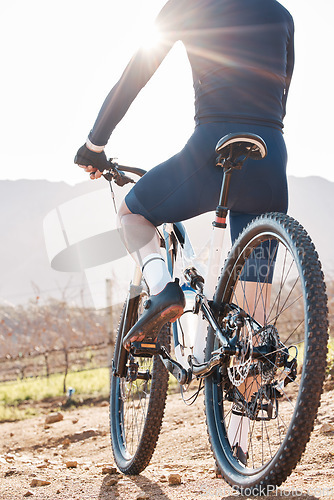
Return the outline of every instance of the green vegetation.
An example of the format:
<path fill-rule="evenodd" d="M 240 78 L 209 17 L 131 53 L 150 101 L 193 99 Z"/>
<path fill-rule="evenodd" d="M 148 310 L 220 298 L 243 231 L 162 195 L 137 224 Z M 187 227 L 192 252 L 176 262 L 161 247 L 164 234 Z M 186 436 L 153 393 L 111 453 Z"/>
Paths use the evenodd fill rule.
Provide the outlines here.
<path fill-rule="evenodd" d="M 38 414 L 37 410 L 33 408 L 26 408 L 23 410 L 20 409 L 15 406 L 6 406 L 0 403 L 0 422 L 10 421 L 14 421 L 26 419 L 34 416 Z"/>
<path fill-rule="evenodd" d="M 33 405 L 33 401 L 40 401 L 51 398 L 64 396 L 63 391 L 63 374 L 52 374 L 49 378 L 41 377 L 32 378 L 0 384 L 0 421 L 9 420 L 15 420 L 28 417 L 36 414 L 37 412 Z M 109 392 L 109 372 L 108 368 L 100 368 L 87 371 L 77 372 L 70 372 L 67 377 L 67 386 L 75 389 L 74 399 L 84 396 L 108 396 Z M 18 408 L 18 405 L 25 401 L 31 401 L 31 405 L 24 409 Z"/>
<path fill-rule="evenodd" d="M 63 374 L 52 374 L 49 378 L 43 377 L 29 378 L 0 384 L 0 421 L 17 420 L 27 418 L 38 414 L 38 408 L 34 406 L 34 402 L 46 400 L 49 398 L 64 397 L 63 390 Z M 87 371 L 75 372 L 69 372 L 67 379 L 67 386 L 76 389 L 73 397 L 74 401 L 84 397 L 108 397 L 109 391 L 109 372 L 108 368 L 98 368 Z M 333 374 L 334 368 L 334 336 L 329 340 L 327 373 Z M 169 394 L 179 390 L 178 382 L 170 375 L 169 384 Z M 304 347 L 303 343 L 298 345 L 298 364 L 302 363 Z M 30 405 L 20 407 L 19 404 L 30 400 Z"/>
<path fill-rule="evenodd" d="M 327 366 L 327 373 L 331 373 L 332 376 L 334 376 L 334 337 L 330 337 L 328 347 Z"/>
<path fill-rule="evenodd" d="M 327 363 L 327 374 L 334 371 L 334 337 L 330 337 L 329 340 L 328 346 Z M 297 345 L 298 349 L 297 362 L 299 367 L 303 362 L 304 352 L 304 342 L 302 342 Z M 294 355 L 294 351 L 292 349 L 290 353 Z"/>

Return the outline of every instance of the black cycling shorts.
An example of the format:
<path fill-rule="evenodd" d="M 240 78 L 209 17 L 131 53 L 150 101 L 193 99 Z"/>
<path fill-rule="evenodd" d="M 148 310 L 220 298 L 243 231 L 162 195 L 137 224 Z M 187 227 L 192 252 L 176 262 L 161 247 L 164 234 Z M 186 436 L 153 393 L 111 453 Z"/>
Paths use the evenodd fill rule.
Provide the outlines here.
<path fill-rule="evenodd" d="M 268 156 L 262 160 L 247 160 L 241 171 L 235 170 L 232 175 L 228 203 L 230 211 L 230 227 L 232 242 L 254 216 L 269 211 L 287 212 L 288 199 L 286 171 L 287 156 L 285 144 L 281 130 L 272 127 L 222 122 L 198 125 L 184 148 L 174 156 L 150 170 L 140 179 L 126 197 L 125 202 L 132 213 L 140 214 L 157 226 L 165 222 L 175 222 L 185 220 L 215 209 L 218 203 L 222 178 L 222 168 L 216 166 L 216 158 L 215 147 L 219 139 L 228 133 L 247 132 L 258 134 L 265 140 L 268 150 Z"/>

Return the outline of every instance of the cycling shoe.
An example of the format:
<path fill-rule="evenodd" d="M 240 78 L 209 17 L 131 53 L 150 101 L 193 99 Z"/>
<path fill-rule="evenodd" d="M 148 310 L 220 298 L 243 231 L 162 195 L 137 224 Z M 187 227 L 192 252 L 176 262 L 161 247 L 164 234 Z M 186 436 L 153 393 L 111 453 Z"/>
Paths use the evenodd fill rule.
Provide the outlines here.
<path fill-rule="evenodd" d="M 155 342 L 161 329 L 166 323 L 176 321 L 182 315 L 185 305 L 185 300 L 183 292 L 179 284 L 179 280 L 175 278 L 175 282 L 169 282 L 159 294 L 151 296 L 144 304 L 144 312 L 134 326 L 130 330 L 125 337 L 123 341 L 123 346 L 129 351 L 131 342 L 144 340 Z"/>

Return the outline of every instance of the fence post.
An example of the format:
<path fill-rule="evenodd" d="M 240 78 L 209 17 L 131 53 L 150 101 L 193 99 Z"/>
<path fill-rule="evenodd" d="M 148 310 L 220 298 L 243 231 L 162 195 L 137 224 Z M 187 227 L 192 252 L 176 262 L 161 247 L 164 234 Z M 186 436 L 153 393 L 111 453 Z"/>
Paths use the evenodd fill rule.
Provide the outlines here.
<path fill-rule="evenodd" d="M 69 365 L 69 353 L 67 349 L 68 348 L 64 348 L 65 366 L 65 370 L 63 382 L 63 393 L 66 394 L 66 389 L 67 391 L 66 385 L 66 381 L 68 373 Z"/>

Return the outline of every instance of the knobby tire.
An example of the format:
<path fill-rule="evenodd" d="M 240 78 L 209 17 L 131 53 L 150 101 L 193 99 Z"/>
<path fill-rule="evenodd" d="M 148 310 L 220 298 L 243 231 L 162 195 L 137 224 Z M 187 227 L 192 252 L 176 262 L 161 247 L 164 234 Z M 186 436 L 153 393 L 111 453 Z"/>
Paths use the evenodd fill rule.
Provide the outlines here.
<path fill-rule="evenodd" d="M 143 471 L 150 462 L 156 446 L 160 432 L 164 413 L 167 395 L 169 374 L 158 356 L 151 358 L 134 358 L 133 362 L 139 364 L 143 371 L 149 372 L 150 378 L 147 383 L 140 380 L 131 381 L 111 374 L 110 405 L 110 421 L 111 441 L 114 458 L 119 469 L 125 474 L 136 475 Z M 122 312 L 117 334 L 114 356 L 116 360 L 124 336 L 123 329 L 126 307 L 125 303 Z M 159 341 L 169 349 L 170 337 L 170 325 L 166 324 L 162 329 L 159 335 Z"/>
<path fill-rule="evenodd" d="M 259 217 L 249 224 L 234 244 L 225 262 L 214 297 L 214 303 L 217 307 L 235 302 L 237 284 L 244 265 L 251 254 L 252 247 L 267 238 L 278 241 L 285 251 L 285 257 L 276 263 L 275 268 L 282 267 L 281 289 L 277 302 L 267 314 L 275 319 L 270 322 L 277 327 L 277 338 L 280 333 L 280 315 L 287 314 L 290 306 L 292 320 L 301 314 L 292 330 L 290 336 L 285 332 L 290 323 L 281 328 L 289 344 L 299 331 L 298 345 L 300 349 L 304 346 L 303 360 L 298 362 L 297 378 L 282 389 L 287 392 L 278 403 L 278 413 L 277 422 L 250 420 L 249 443 L 249 456 L 246 466 L 236 457 L 228 437 L 228 411 L 232 412 L 235 401 L 229 403 L 226 390 L 231 384 L 227 370 L 234 370 L 233 363 L 226 361 L 225 366 L 218 367 L 205 383 L 205 405 L 208 434 L 218 470 L 227 482 L 241 491 L 252 491 L 256 494 L 265 493 L 272 487 L 281 485 L 296 466 L 304 451 L 311 434 L 319 405 L 325 373 L 328 334 L 327 301 L 322 270 L 313 243 L 302 226 L 291 217 L 277 213 L 270 213 Z M 209 327 L 206 346 L 206 360 L 210 360 L 211 352 L 219 346 L 213 331 Z M 272 368 L 268 361 L 269 378 L 273 384 L 282 369 Z M 286 423 L 284 413 L 278 414 L 285 403 L 291 415 L 290 421 Z M 288 256 L 295 265 L 297 277 L 289 275 Z M 229 392 L 230 401 L 237 391 L 234 386 Z M 270 442 L 270 432 L 276 435 L 274 442 Z M 288 285 L 292 288 L 290 295 L 284 291 Z M 255 433 L 262 425 L 262 432 Z M 243 305 L 247 303 L 246 292 Z M 282 297 L 286 293 L 285 304 Z M 245 282 L 241 286 L 246 290 Z M 260 415 L 266 415 L 263 410 Z M 293 353 L 291 346 L 289 353 Z"/>

